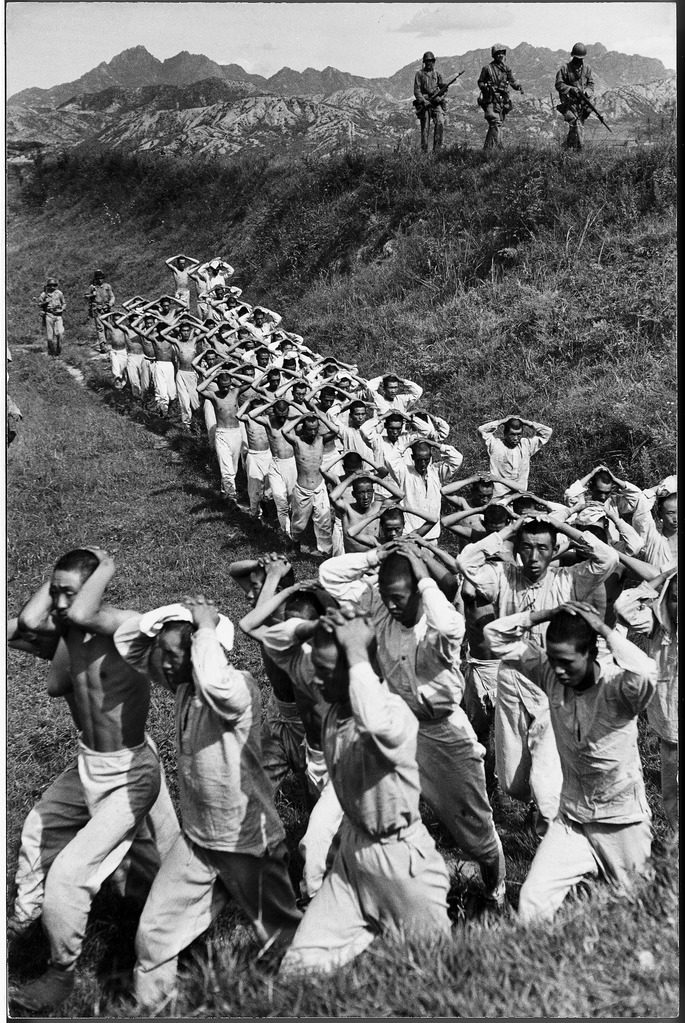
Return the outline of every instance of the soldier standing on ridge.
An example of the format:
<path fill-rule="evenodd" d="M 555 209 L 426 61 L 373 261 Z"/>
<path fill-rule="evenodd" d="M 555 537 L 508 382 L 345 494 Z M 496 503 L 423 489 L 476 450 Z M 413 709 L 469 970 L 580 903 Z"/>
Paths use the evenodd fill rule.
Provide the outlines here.
<path fill-rule="evenodd" d="M 478 86 L 481 92 L 477 102 L 482 109 L 489 126 L 483 149 L 503 148 L 500 130 L 507 114 L 513 108 L 509 93 L 510 88 L 523 93 L 522 87 L 515 79 L 511 70 L 506 64 L 506 47 L 498 43 L 491 47 L 492 62 L 483 67 L 478 80 Z"/>
<path fill-rule="evenodd" d="M 433 151 L 442 147 L 446 108 L 446 100 L 444 95 L 431 100 L 431 96 L 445 84 L 441 73 L 435 70 L 435 55 L 428 50 L 423 56 L 423 67 L 415 74 L 414 89 L 416 114 L 420 121 L 421 129 L 421 148 L 423 152 L 428 152 L 428 140 L 431 120 L 434 124 L 433 135 Z"/>
<path fill-rule="evenodd" d="M 85 297 L 88 301 L 88 315 L 93 318 L 99 350 L 102 352 L 106 352 L 105 326 L 100 314 L 108 312 L 112 309 L 115 303 L 115 297 L 111 285 L 104 280 L 104 273 L 98 269 L 94 271 L 91 285 Z"/>
<path fill-rule="evenodd" d="M 584 59 L 588 51 L 583 43 L 575 43 L 571 52 L 572 60 L 558 70 L 556 77 L 555 86 L 561 100 L 557 108 L 569 125 L 569 131 L 563 147 L 578 150 L 582 149 L 583 124 L 591 112 L 582 100 L 584 92 L 592 101 L 594 93 L 594 84 L 590 68 L 584 65 Z"/>

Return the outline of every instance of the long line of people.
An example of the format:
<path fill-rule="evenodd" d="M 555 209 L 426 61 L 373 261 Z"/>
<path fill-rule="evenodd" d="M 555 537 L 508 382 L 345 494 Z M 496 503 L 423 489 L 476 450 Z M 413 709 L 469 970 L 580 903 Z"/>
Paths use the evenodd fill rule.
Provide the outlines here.
<path fill-rule="evenodd" d="M 289 550 L 231 564 L 228 571 L 251 604 L 238 626 L 260 646 L 269 698 L 264 715 L 253 675 L 233 662 L 233 625 L 205 595 L 151 610 L 113 608 L 104 596 L 116 568 L 106 551 L 90 547 L 67 552 L 7 628 L 11 645 L 49 660 L 48 693 L 68 699 L 79 735 L 79 753 L 30 812 L 22 833 L 11 933 L 17 937 L 41 917 L 50 943 L 51 964 L 44 976 L 13 993 L 17 1004 L 35 1010 L 56 1007 L 70 994 L 92 898 L 107 876 L 142 910 L 136 939 L 135 998 L 156 1011 L 178 990 L 177 956 L 214 919 L 230 895 L 244 910 L 266 955 L 282 956 L 281 973 L 334 970 L 359 954 L 381 932 L 450 934 L 448 870 L 421 818 L 420 796 L 432 808 L 460 855 L 478 865 L 486 907 L 500 913 L 507 905 L 506 865 L 490 802 L 496 788 L 528 805 L 540 843 L 519 897 L 518 914 L 531 923 L 550 918 L 581 877 L 602 876 L 622 891 L 650 871 L 651 829 L 637 739 L 637 717 L 644 710 L 661 742 L 663 810 L 677 830 L 677 478 L 670 476 L 646 492 L 598 465 L 551 502 L 528 490 L 531 457 L 552 438 L 552 428 L 513 414 L 481 425 L 490 470 L 458 479 L 463 455 L 448 441 L 451 425 L 421 405 L 422 387 L 391 374 L 364 380 L 357 366 L 317 354 L 273 312 L 251 306 L 225 284 L 233 269 L 220 258 L 202 263 L 179 254 L 169 260 L 177 293 L 149 303 L 138 296 L 103 314 L 115 381 L 143 399 L 150 384 L 163 414 L 176 393 L 185 428 L 202 412 L 226 500 L 235 507 L 239 466 L 245 470 L 250 515 L 259 519 L 271 498 Z M 174 693 L 180 810 L 179 826 L 154 744 L 145 731 L 152 682 Z M 274 795 L 291 771 L 303 778 L 311 807 L 300 847 L 304 866 L 299 894 L 292 887 Z M 297 579 L 294 565 L 312 518 L 319 572 Z M 198 318 L 188 312 L 190 279 L 198 281 Z M 438 544 L 446 530 L 451 552 Z"/>

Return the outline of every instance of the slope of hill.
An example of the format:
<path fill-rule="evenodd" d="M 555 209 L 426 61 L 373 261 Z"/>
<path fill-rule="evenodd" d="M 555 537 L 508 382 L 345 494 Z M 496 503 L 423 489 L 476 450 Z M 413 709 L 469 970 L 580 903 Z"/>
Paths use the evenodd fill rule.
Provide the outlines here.
<path fill-rule="evenodd" d="M 8 341 L 16 353 L 9 383 L 26 417 L 9 455 L 10 611 L 18 609 L 60 551 L 84 542 L 106 545 L 119 563 L 112 599 L 122 607 L 152 607 L 190 591 L 210 594 L 236 620 L 246 603 L 226 585 L 226 561 L 273 550 L 273 537 L 219 506 L 203 440 L 188 437 L 158 445 L 153 423 L 135 411 L 76 343 L 87 336 L 83 292 L 95 265 L 102 266 L 120 301 L 136 293 L 152 299 L 170 287 L 164 259 L 174 252 L 228 257 L 249 301 L 266 303 L 318 350 L 358 363 L 365 377 L 391 370 L 423 384 L 426 405 L 452 423 L 451 439 L 464 454 L 463 477 L 487 467 L 477 425 L 512 411 L 553 426 L 553 438 L 534 461 L 531 487 L 557 499 L 565 485 L 601 461 L 641 486 L 657 481 L 675 467 L 675 366 L 676 150 L 672 144 L 638 151 L 567 154 L 550 148 L 517 147 L 493 156 L 451 148 L 430 161 L 404 154 L 347 152 L 327 160 L 253 157 L 207 162 L 71 153 L 41 161 L 21 191 L 10 175 L 7 274 Z M 188 960 L 176 1012 L 196 1017 L 378 1016 L 521 1018 L 670 1018 L 678 1012 L 677 842 L 664 849 L 665 823 L 659 806 L 656 739 L 641 733 L 650 803 L 654 812 L 656 878 L 622 901 L 604 889 L 568 902 L 551 925 L 523 928 L 515 918 L 458 920 L 452 941 L 440 946 L 378 945 L 336 976 L 299 982 L 270 977 L 240 949 L 240 921 L 226 915 Z M 44 695 L 44 669 L 14 654 L 8 681 L 8 844 L 14 857 L 23 815 L 71 751 L 73 729 L 65 709 L 55 712 Z M 68 1017 L 130 1015 L 130 1006 L 107 1000 L 99 975 L 130 948 L 131 936 L 122 941 L 117 904 L 94 909 Z M 56 273 L 67 300 L 67 351 L 85 370 L 95 394 L 78 389 L 58 361 L 32 350 L 41 331 L 35 297 L 45 274 Z M 509 895 L 514 905 L 535 845 L 520 807 L 496 797 L 495 814 L 507 861 Z M 151 725 L 168 768 L 174 763 L 170 705 L 157 695 Z M 235 662 L 261 673 L 258 651 L 238 635 Z M 291 849 L 302 831 L 297 802 L 282 801 Z M 35 972 L 41 949 L 35 938 L 20 967 Z M 455 906 L 462 907 L 464 881 L 454 880 Z M 298 578 L 312 569 L 298 561 Z"/>

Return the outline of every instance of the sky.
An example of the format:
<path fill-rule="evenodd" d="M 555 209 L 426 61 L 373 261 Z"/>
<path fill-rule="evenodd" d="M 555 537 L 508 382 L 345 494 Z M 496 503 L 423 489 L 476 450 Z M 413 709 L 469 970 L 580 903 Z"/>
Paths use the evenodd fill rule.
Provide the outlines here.
<path fill-rule="evenodd" d="M 330 66 L 365 77 L 386 77 L 419 58 L 424 50 L 433 49 L 438 58 L 489 47 L 495 40 L 513 48 L 521 42 L 569 51 L 575 41 L 603 43 L 608 49 L 658 58 L 669 68 L 676 68 L 676 2 L 582 3 L 300 3 L 222 2 L 208 3 L 90 2 L 21 2 L 5 4 L 6 84 L 8 95 L 28 87 L 49 87 L 71 81 L 130 46 L 142 45 L 161 61 L 183 50 L 205 55 L 220 64 L 239 63 L 247 72 L 270 76 L 285 65 L 299 71 Z"/>

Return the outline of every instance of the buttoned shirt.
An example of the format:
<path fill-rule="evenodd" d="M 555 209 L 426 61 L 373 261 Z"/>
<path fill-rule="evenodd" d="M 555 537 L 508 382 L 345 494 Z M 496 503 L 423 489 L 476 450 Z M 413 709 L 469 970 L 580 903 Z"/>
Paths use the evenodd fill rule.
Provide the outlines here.
<path fill-rule="evenodd" d="M 657 668 L 653 660 L 615 631 L 607 639 L 610 655 L 595 664 L 595 682 L 582 692 L 559 683 L 543 648 L 535 642 L 522 639 L 524 631 L 530 626 L 530 612 L 525 612 L 499 619 L 485 626 L 484 635 L 494 655 L 522 673 L 545 692 L 549 701 L 551 719 L 562 768 L 561 812 L 578 823 L 597 821 L 612 824 L 627 824 L 650 819 L 637 743 L 637 715 L 646 708 L 654 693 Z"/>
<path fill-rule="evenodd" d="M 393 409 L 401 411 L 406 413 L 421 397 L 424 389 L 413 381 L 403 380 L 404 393 L 399 393 L 389 400 L 379 391 L 384 377 L 380 376 L 368 380 L 368 387 L 372 398 L 380 413 L 383 414 Z"/>
<path fill-rule="evenodd" d="M 352 600 L 372 622 L 376 636 L 378 665 L 390 690 L 401 696 L 419 719 L 430 720 L 448 715 L 460 703 L 465 683 L 459 667 L 461 646 L 465 630 L 464 619 L 439 589 L 434 579 L 419 579 L 418 587 L 421 598 L 421 616 L 415 625 L 407 627 L 392 618 L 382 600 L 377 586 L 362 582 L 361 576 L 378 566 L 379 560 L 376 551 L 343 555 L 323 562 L 319 570 L 320 583 L 340 601 Z"/>
<path fill-rule="evenodd" d="M 568 94 L 571 87 L 578 88 L 592 96 L 594 92 L 594 82 L 590 68 L 584 63 L 576 65 L 572 60 L 558 70 L 555 81 L 555 87 L 561 98 L 568 101 L 572 99 Z"/>
<path fill-rule="evenodd" d="M 51 292 L 42 292 L 39 298 L 40 305 L 45 307 L 45 311 L 56 316 L 60 316 L 65 311 L 66 305 L 63 293 L 59 289 L 55 289 Z"/>
<path fill-rule="evenodd" d="M 352 712 L 350 717 L 342 717 L 339 704 L 332 705 L 326 716 L 323 735 L 324 749 L 328 770 L 339 802 L 352 824 L 374 838 L 381 838 L 400 831 L 420 819 L 419 808 L 420 783 L 416 755 L 418 722 L 402 698 L 392 694 L 376 675 L 369 664 L 359 663 L 349 669 L 349 696 Z"/>
<path fill-rule="evenodd" d="M 550 427 L 540 426 L 532 437 L 522 436 L 514 447 L 508 447 L 503 440 L 495 435 L 498 424 L 494 422 L 479 428 L 490 457 L 490 472 L 506 481 L 510 481 L 518 486 L 527 488 L 530 469 L 531 456 L 550 440 L 553 431 Z M 495 498 L 508 493 L 507 488 L 495 482 L 493 494 Z"/>
<path fill-rule="evenodd" d="M 418 472 L 413 463 L 410 450 L 405 453 L 404 466 L 399 470 L 398 483 L 404 490 L 407 502 L 411 506 L 422 512 L 430 519 L 437 520 L 435 524 L 424 537 L 430 540 L 437 539 L 441 533 L 440 518 L 442 506 L 442 486 L 451 481 L 463 461 L 463 455 L 452 445 L 442 444 L 440 448 L 440 460 L 429 463 L 425 476 Z M 418 529 L 426 523 L 419 516 L 405 512 L 405 533 Z"/>
<path fill-rule="evenodd" d="M 257 685 L 250 674 L 236 669 L 230 664 L 213 628 L 203 627 L 195 630 L 191 642 L 192 683 L 182 684 L 175 690 L 175 715 L 179 793 L 184 834 L 201 847 L 260 856 L 283 840 L 285 834 L 272 800 L 272 788 L 262 768 L 261 727 L 261 702 Z M 140 631 L 141 616 L 134 616 L 119 627 L 114 637 L 117 651 L 137 670 L 148 674 L 152 639 Z"/>
<path fill-rule="evenodd" d="M 417 100 L 426 99 L 445 83 L 442 74 L 434 69 L 429 72 L 422 68 L 417 71 L 415 75 L 414 86 L 414 95 Z M 444 96 L 439 105 L 445 106 Z"/>
<path fill-rule="evenodd" d="M 678 544 L 677 539 L 677 533 L 668 538 L 659 531 L 653 517 L 646 498 L 642 495 L 638 497 L 632 519 L 632 525 L 643 541 L 642 554 L 645 561 L 662 571 L 677 561 Z"/>
<path fill-rule="evenodd" d="M 499 616 L 506 616 L 518 612 L 549 609 L 571 600 L 591 602 L 602 616 L 606 603 L 604 589 L 600 586 L 618 566 L 619 560 L 615 551 L 586 530 L 581 537 L 594 551 L 588 560 L 569 567 L 549 566 L 542 578 L 532 583 L 525 577 L 522 566 L 505 562 L 494 562 L 486 559 L 504 555 L 504 542 L 500 533 L 495 533 L 463 548 L 458 561 L 465 574 L 496 607 Z M 530 636 L 542 644 L 547 623 L 535 625 Z"/>

